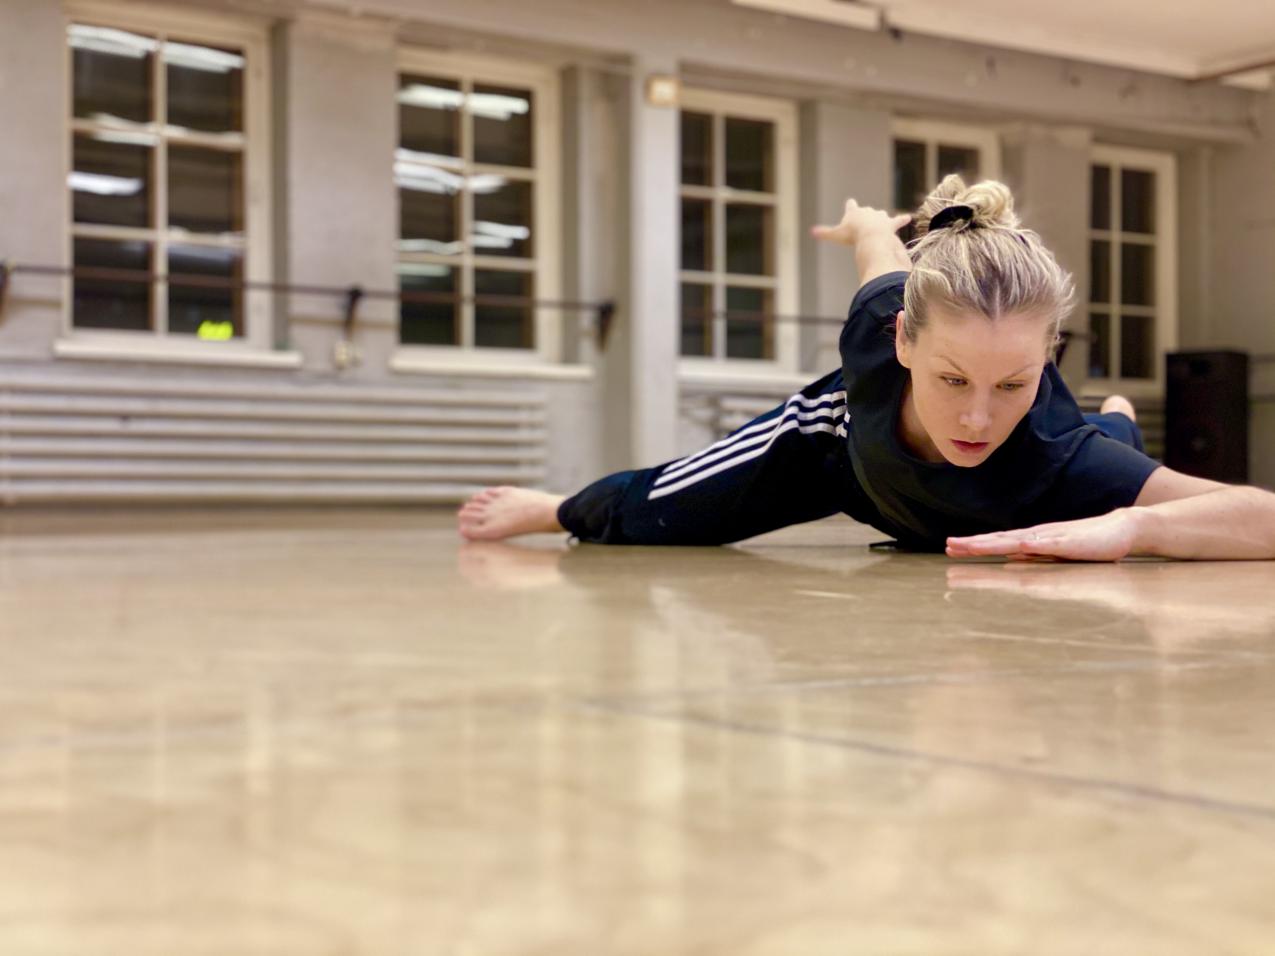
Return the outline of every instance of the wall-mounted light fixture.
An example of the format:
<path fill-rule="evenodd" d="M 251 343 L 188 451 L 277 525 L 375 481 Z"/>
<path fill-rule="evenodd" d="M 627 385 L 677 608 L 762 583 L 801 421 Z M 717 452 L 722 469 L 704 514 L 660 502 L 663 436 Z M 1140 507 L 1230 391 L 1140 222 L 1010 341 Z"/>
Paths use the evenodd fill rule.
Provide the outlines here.
<path fill-rule="evenodd" d="M 678 77 L 666 74 L 650 74 L 646 80 L 645 91 L 647 103 L 652 106 L 666 108 L 677 108 L 680 102 L 681 83 Z"/>

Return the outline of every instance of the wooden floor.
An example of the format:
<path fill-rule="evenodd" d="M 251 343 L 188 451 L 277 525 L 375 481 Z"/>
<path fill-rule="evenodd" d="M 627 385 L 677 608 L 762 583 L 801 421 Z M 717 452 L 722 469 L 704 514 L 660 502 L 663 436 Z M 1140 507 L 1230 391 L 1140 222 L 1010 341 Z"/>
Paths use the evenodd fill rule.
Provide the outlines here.
<path fill-rule="evenodd" d="M 1263 954 L 1275 951 L 1275 564 L 1004 565 L 868 552 L 875 535 L 843 520 L 820 523 L 723 550 L 569 547 L 559 538 L 532 538 L 522 546 L 460 546 L 447 512 L 406 509 L 0 513 L 0 954 L 32 954 L 305 954 L 722 954 Z"/>

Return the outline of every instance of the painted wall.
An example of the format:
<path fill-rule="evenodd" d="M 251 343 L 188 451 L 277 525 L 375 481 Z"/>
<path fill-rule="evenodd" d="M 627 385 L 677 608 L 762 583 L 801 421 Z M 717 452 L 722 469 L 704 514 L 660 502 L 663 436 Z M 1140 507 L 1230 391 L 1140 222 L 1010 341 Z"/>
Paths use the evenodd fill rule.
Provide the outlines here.
<path fill-rule="evenodd" d="M 1200 333 L 1193 337 L 1201 346 L 1237 348 L 1259 355 L 1275 356 L 1275 270 L 1271 262 L 1275 239 L 1275 94 L 1263 97 L 1254 115 L 1255 143 L 1211 150 L 1205 172 L 1196 181 L 1209 187 L 1209 234 L 1207 296 L 1198 299 Z M 1250 433 L 1251 481 L 1275 488 L 1275 402 L 1270 399 L 1253 403 Z M 1254 395 L 1275 396 L 1275 360 L 1255 363 L 1251 385 Z"/>
<path fill-rule="evenodd" d="M 676 112 L 647 106 L 642 89 L 649 72 L 679 72 L 686 84 L 789 97 L 800 104 L 801 225 L 835 218 L 846 195 L 881 204 L 889 202 L 891 114 L 987 123 L 1004 131 L 1004 166 L 1025 217 L 1085 286 L 1088 142 L 1137 137 L 1141 144 L 1175 149 L 1180 159 L 1182 332 L 1183 345 L 1234 345 L 1275 354 L 1275 272 L 1264 262 L 1275 225 L 1273 114 L 1271 98 L 1214 84 L 1189 85 L 1169 79 L 938 40 L 862 33 L 719 4 L 654 0 L 642 5 L 540 0 L 532 17 L 517 0 L 422 5 L 412 0 L 367 0 L 359 17 L 309 12 L 278 23 L 273 38 L 275 265 L 279 280 L 394 288 L 397 215 L 390 166 L 395 140 L 395 48 L 404 44 L 542 59 L 563 68 L 564 291 L 573 299 L 619 298 L 622 312 L 605 353 L 591 339 L 568 335 L 564 352 L 597 372 L 594 381 L 534 383 L 552 395 L 554 485 L 567 488 L 600 469 L 667 458 L 712 437 L 711 393 L 684 387 L 679 407 L 676 368 L 676 207 Z M 8 0 L 0 8 L 0 255 L 18 261 L 61 262 L 65 254 L 65 62 L 60 3 Z M 7 358 L 47 359 L 61 326 L 61 282 L 24 278 L 0 321 L 0 348 Z M 302 351 L 306 376 L 329 376 L 340 314 L 332 301 L 292 297 L 276 316 L 276 342 Z M 801 312 L 821 316 L 843 315 L 857 282 L 849 252 L 801 239 Z M 396 340 L 394 304 L 364 302 L 359 337 L 364 362 L 343 376 L 364 381 L 432 384 L 461 378 L 397 376 L 386 368 Z M 812 376 L 836 365 L 836 327 L 809 326 L 801 334 L 801 367 Z M 1255 476 L 1275 482 L 1275 404 L 1257 407 Z M 1078 378 L 1084 348 L 1077 348 L 1063 370 Z M 1257 390 L 1275 391 L 1267 371 Z M 790 391 L 777 381 L 773 398 Z"/>
<path fill-rule="evenodd" d="M 63 265 L 66 258 L 67 200 L 66 196 L 67 108 L 68 85 L 64 58 L 65 36 L 60 5 L 43 0 L 8 0 L 0 6 L 0 149 L 0 259 L 16 263 Z M 0 351 L 9 358 L 47 359 L 63 324 L 63 280 L 25 276 L 11 288 L 8 304 L 0 316 Z"/>
<path fill-rule="evenodd" d="M 278 219 L 283 231 L 275 240 L 281 275 L 291 284 L 354 285 L 383 290 L 396 288 L 397 199 L 391 172 L 397 137 L 397 70 L 394 35 L 388 26 L 304 17 L 281 25 L 274 45 L 282 58 L 277 139 L 281 154 L 274 159 L 286 196 Z M 290 346 L 302 352 L 307 369 L 329 368 L 341 309 L 329 298 L 293 296 L 288 304 L 287 339 Z M 365 300 L 360 306 L 356 342 L 363 360 L 348 373 L 359 379 L 382 379 L 397 339 L 397 310 L 393 300 Z"/>

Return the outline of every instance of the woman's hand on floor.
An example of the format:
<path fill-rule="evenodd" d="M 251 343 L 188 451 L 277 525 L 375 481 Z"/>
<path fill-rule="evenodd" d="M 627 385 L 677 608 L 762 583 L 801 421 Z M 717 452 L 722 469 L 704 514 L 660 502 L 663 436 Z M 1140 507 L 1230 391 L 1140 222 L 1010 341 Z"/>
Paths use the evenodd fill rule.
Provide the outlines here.
<path fill-rule="evenodd" d="M 1129 555 L 1133 550 L 1136 538 L 1135 522 L 1129 509 L 1119 509 L 1105 515 L 1072 521 L 1045 524 L 1023 529 L 967 537 L 947 539 L 946 553 L 950 557 L 1007 556 L 1013 560 L 1054 559 L 1082 561 L 1117 561 Z"/>

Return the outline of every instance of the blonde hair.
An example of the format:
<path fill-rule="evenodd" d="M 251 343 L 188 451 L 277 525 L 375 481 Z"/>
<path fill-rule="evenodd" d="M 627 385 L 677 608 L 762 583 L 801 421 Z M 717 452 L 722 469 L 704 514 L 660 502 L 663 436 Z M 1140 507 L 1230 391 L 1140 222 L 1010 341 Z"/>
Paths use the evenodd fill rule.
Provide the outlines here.
<path fill-rule="evenodd" d="M 928 309 L 937 304 L 951 311 L 979 313 L 993 320 L 1009 314 L 1036 314 L 1048 320 L 1047 349 L 1052 360 L 1063 321 L 1072 308 L 1075 283 L 1034 231 L 1021 228 L 1010 190 L 1002 183 L 989 180 L 968 187 L 958 175 L 948 175 L 926 199 L 915 216 L 917 235 L 908 248 L 913 267 L 905 285 L 903 334 L 912 343 L 928 322 Z M 957 205 L 970 207 L 974 217 L 958 219 L 931 232 L 929 223 L 942 210 Z"/>

